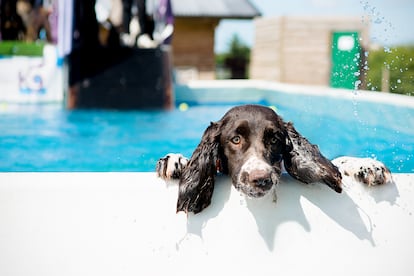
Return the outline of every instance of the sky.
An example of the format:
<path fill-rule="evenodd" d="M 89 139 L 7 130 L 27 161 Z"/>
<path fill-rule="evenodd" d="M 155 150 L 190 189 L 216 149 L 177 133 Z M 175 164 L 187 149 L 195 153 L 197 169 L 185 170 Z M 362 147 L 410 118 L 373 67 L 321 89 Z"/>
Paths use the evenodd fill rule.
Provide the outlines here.
<path fill-rule="evenodd" d="M 376 44 L 384 46 L 394 46 L 399 45 L 414 44 L 414 0 L 291 0 L 287 1 L 271 0 L 249 0 L 262 14 L 263 17 L 273 17 L 295 15 L 316 15 L 360 16 L 362 21 L 369 17 L 371 22 L 370 39 L 372 44 Z M 254 40 L 254 28 L 252 20 L 222 20 L 216 30 L 215 43 L 215 53 L 225 52 L 233 35 L 237 34 L 245 44 L 251 47 Z"/>

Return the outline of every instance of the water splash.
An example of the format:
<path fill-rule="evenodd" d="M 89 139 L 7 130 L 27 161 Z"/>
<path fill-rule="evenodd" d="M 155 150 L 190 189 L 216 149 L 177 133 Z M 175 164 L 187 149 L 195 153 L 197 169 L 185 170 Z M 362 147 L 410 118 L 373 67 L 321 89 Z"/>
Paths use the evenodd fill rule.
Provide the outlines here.
<path fill-rule="evenodd" d="M 383 22 L 384 18 L 384 17 L 380 18 L 376 18 L 374 21 L 375 24 L 381 24 Z"/>
<path fill-rule="evenodd" d="M 356 80 L 358 81 L 355 81 L 354 87 L 354 91 L 355 91 L 357 91 L 355 92 L 354 93 L 354 95 L 357 95 L 357 92 L 359 88 L 359 87 L 361 84 L 362 83 L 361 80 Z"/>
<path fill-rule="evenodd" d="M 367 14 L 362 17 L 365 22 L 365 18 L 369 18 L 369 22 L 370 22 L 378 26 L 382 27 L 382 36 L 383 37 L 379 36 L 372 37 L 372 41 L 381 40 L 385 43 L 389 40 L 389 36 L 393 34 L 392 30 L 394 30 L 395 29 L 392 23 L 388 21 L 386 17 L 382 15 L 380 11 L 378 11 L 376 7 L 371 5 L 369 1 L 363 1 L 361 0 L 360 3 L 362 6 L 364 11 Z"/>

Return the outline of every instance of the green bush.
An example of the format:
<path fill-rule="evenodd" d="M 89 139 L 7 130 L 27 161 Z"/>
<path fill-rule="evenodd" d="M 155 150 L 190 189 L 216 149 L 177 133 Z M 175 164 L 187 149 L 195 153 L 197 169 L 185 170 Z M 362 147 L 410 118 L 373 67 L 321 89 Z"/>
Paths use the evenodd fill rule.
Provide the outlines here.
<path fill-rule="evenodd" d="M 215 55 L 216 66 L 227 70 L 231 72 L 229 78 L 248 78 L 248 66 L 250 59 L 250 48 L 239 38 L 237 34 L 234 34 L 230 41 L 228 46 L 228 50 L 224 53 Z"/>
<path fill-rule="evenodd" d="M 33 56 L 38 57 L 43 56 L 43 50 L 45 43 L 43 42 L 35 42 L 13 41 L 0 41 L 0 56 Z"/>
<path fill-rule="evenodd" d="M 386 80 L 386 71 L 389 71 L 389 82 L 386 82 L 389 92 L 414 96 L 414 46 L 408 46 L 404 47 L 386 48 L 375 50 L 371 50 L 368 55 L 368 68 L 365 82 L 367 90 L 381 91 L 382 82 Z"/>

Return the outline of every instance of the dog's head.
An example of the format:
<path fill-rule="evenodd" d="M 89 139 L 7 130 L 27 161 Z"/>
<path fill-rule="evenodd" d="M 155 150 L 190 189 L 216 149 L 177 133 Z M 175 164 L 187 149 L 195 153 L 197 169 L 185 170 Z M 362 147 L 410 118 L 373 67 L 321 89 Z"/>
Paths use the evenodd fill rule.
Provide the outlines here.
<path fill-rule="evenodd" d="M 254 105 L 247 105 L 231 108 L 220 121 L 211 124 L 205 131 L 200 143 L 196 149 L 183 172 L 179 185 L 179 196 L 177 206 L 177 211 L 193 212 L 197 213 L 209 205 L 214 186 L 214 176 L 218 171 L 230 175 L 235 188 L 250 197 L 260 197 L 266 194 L 274 185 L 278 184 L 281 172 L 281 163 L 283 154 L 287 147 L 287 136 L 283 121 L 272 109 L 266 107 Z"/>
<path fill-rule="evenodd" d="M 283 122 L 280 118 L 272 109 L 261 106 L 246 105 L 233 108 L 217 123 L 220 125 L 220 132 L 219 143 L 221 151 L 222 161 L 227 168 L 233 184 L 235 188 L 250 197 L 260 197 L 266 194 L 274 185 L 278 184 L 281 172 L 281 163 L 283 154 L 286 149 L 287 141 L 286 133 Z"/>
<path fill-rule="evenodd" d="M 179 194 L 177 204 L 177 212 L 181 211 L 198 213 L 210 204 L 211 198 L 213 192 L 215 175 L 218 171 L 230 175 L 235 188 L 249 197 L 262 197 L 273 187 L 279 183 L 282 159 L 291 158 L 289 162 L 290 168 L 289 174 L 300 180 L 303 175 L 318 182 L 320 175 L 303 164 L 314 166 L 327 166 L 318 159 L 313 159 L 315 164 L 310 164 L 308 155 L 302 153 L 308 150 L 301 145 L 308 143 L 307 140 L 299 141 L 301 147 L 294 149 L 295 145 L 290 138 L 287 126 L 293 126 L 285 124 L 279 115 L 269 108 L 257 105 L 245 105 L 235 107 L 229 110 L 220 121 L 213 123 L 206 129 L 200 142 L 182 173 L 179 184 Z M 318 150 L 314 153 L 323 157 Z M 314 146 L 309 143 L 309 147 Z"/>

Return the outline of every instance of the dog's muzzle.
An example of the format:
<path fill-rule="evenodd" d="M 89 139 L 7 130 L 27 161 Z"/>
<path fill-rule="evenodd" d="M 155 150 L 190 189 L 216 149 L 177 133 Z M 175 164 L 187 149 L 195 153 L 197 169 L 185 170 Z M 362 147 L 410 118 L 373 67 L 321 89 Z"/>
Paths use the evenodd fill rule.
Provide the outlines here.
<path fill-rule="evenodd" d="M 278 184 L 280 175 L 278 175 L 274 168 L 264 161 L 256 157 L 250 157 L 241 168 L 237 182 L 234 186 L 238 190 L 250 197 L 261 197 L 265 195 L 273 186 Z"/>

